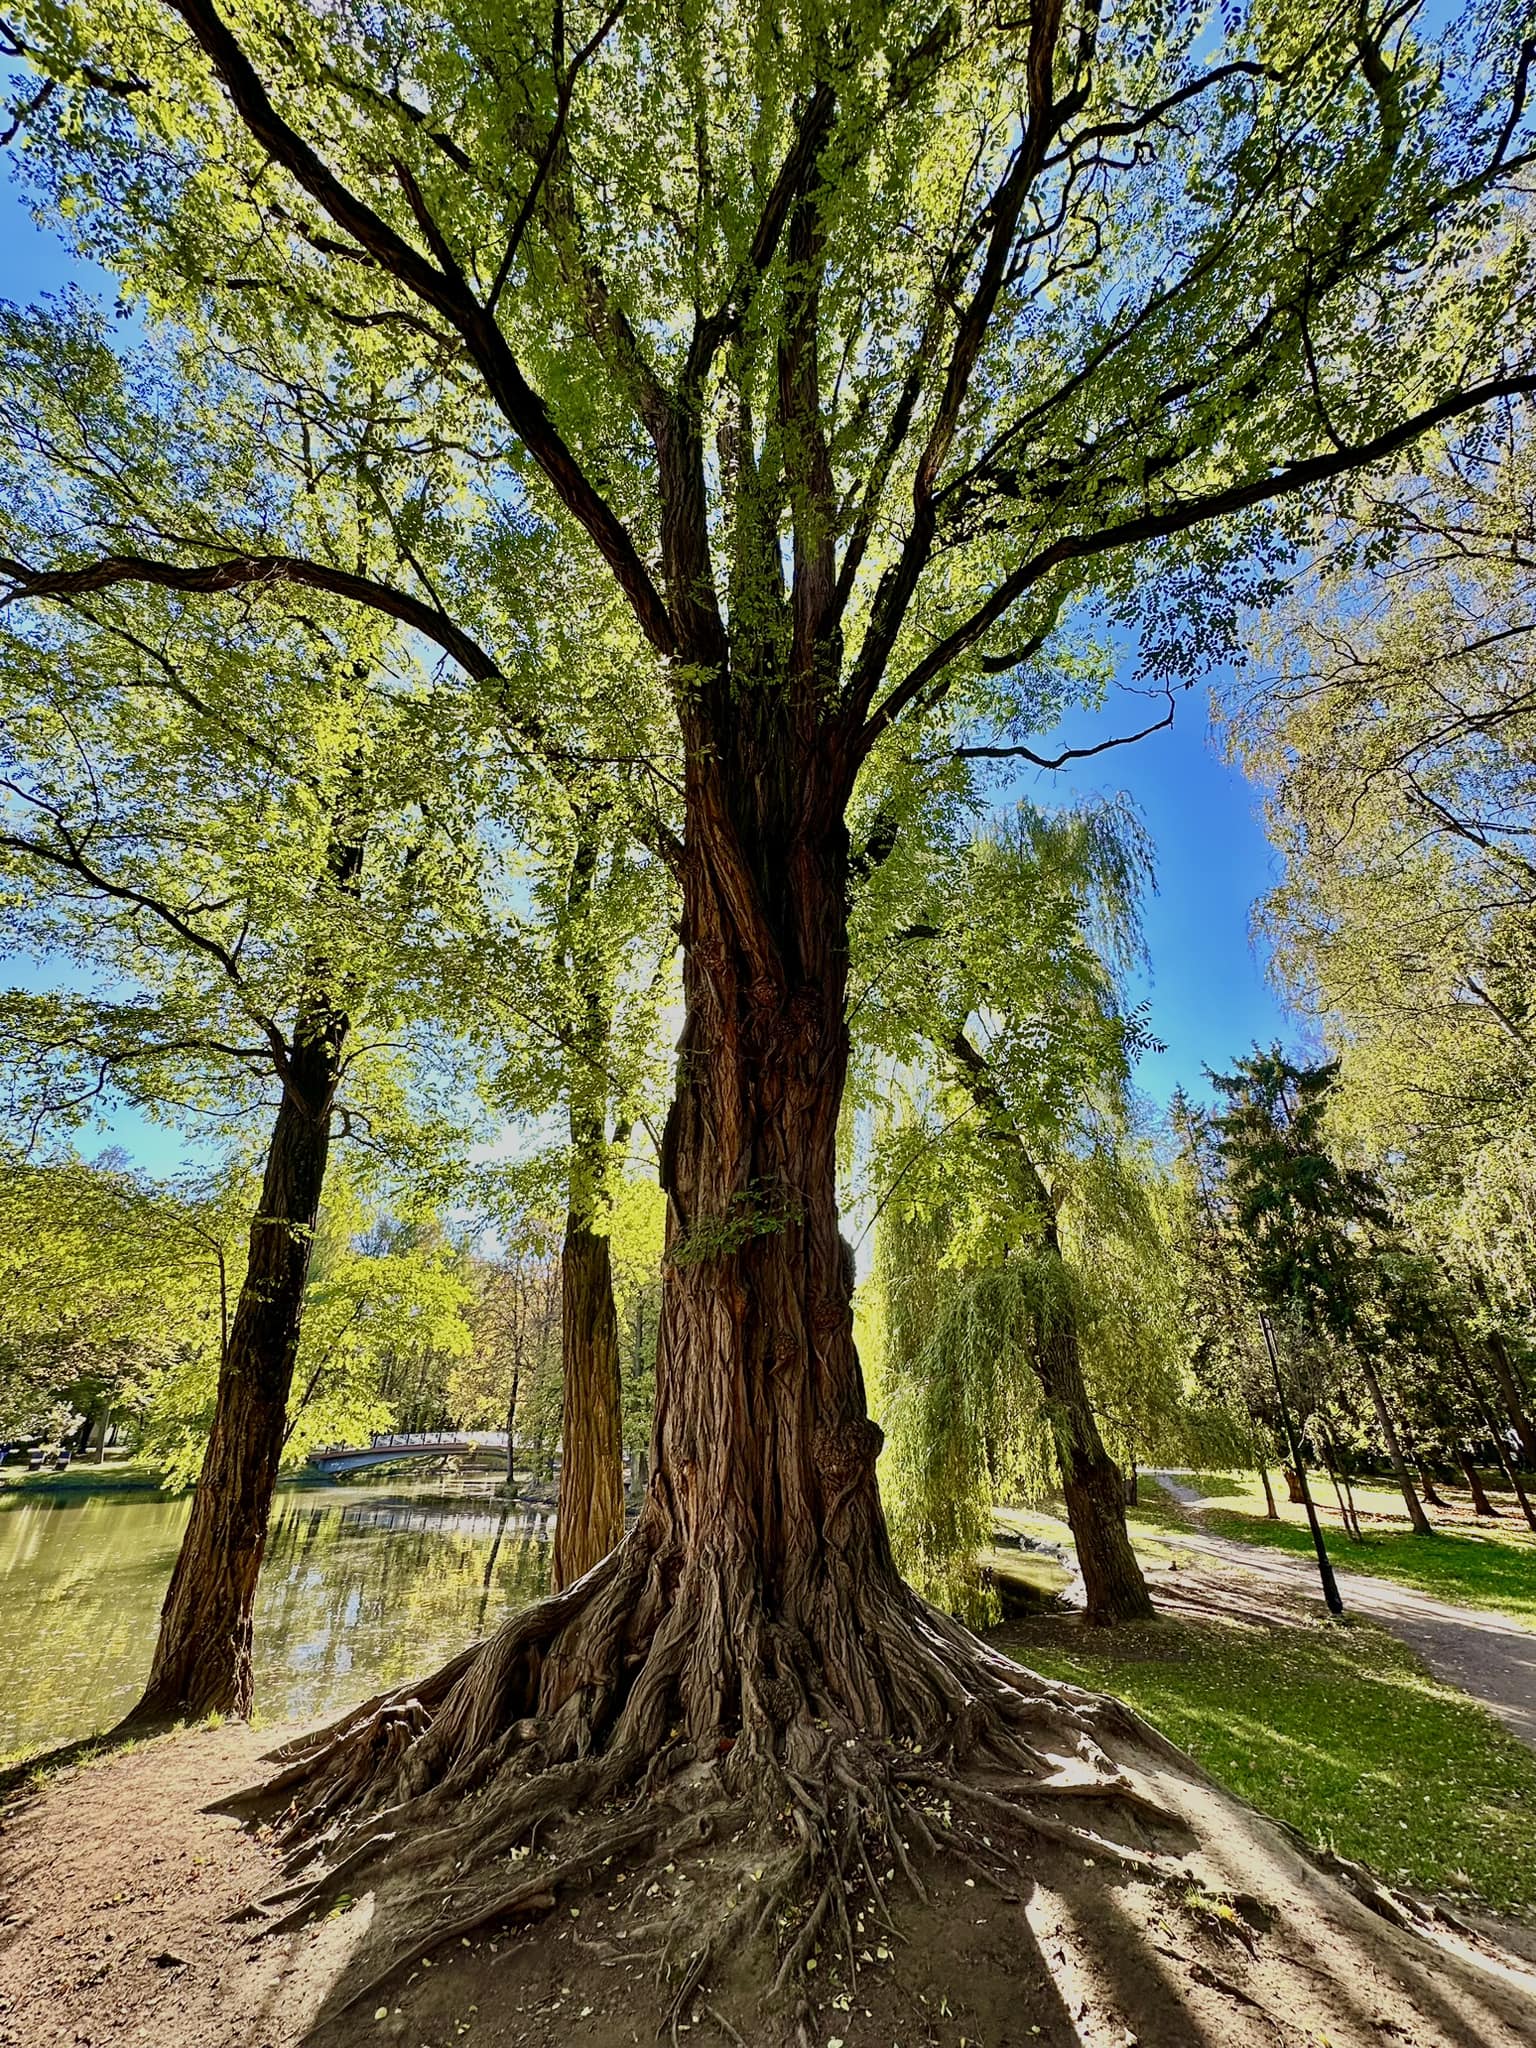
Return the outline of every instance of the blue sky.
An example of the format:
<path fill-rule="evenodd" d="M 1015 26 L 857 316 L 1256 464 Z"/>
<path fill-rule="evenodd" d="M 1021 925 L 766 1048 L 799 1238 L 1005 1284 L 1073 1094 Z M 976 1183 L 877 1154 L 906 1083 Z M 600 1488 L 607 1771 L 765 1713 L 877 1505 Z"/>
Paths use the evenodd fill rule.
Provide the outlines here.
<path fill-rule="evenodd" d="M 1211 742 L 1203 694 L 1197 689 L 1180 698 L 1173 730 L 1055 773 L 1028 770 L 1017 779 L 1017 794 L 1043 804 L 1060 803 L 1075 793 L 1127 793 L 1140 810 L 1156 846 L 1158 891 L 1145 908 L 1151 968 L 1138 992 L 1149 1001 L 1151 1028 L 1168 1049 L 1143 1061 L 1139 1084 L 1153 1099 L 1164 1100 L 1176 1084 L 1204 1094 L 1203 1067 L 1225 1065 L 1253 1041 L 1295 1036 L 1295 1027 L 1265 980 L 1265 961 L 1249 939 L 1251 906 L 1275 879 L 1273 857 L 1262 830 L 1257 792 L 1221 758 Z M 0 176 L 0 296 L 21 303 L 76 281 L 93 290 L 109 285 L 103 274 L 71 257 L 52 236 L 37 226 L 7 176 Z M 1130 695 L 1096 713 L 1074 712 L 1046 745 L 1086 744 L 1147 722 L 1146 700 Z M 164 1170 L 186 1154 L 172 1133 L 125 1115 L 114 1120 L 113 1136 L 152 1170 Z"/>
<path fill-rule="evenodd" d="M 1151 963 L 1135 992 L 1149 1002 L 1151 1029 L 1168 1049 L 1145 1058 L 1137 1074 L 1141 1089 L 1161 1102 L 1179 1085 L 1200 1096 L 1209 1093 L 1202 1069 L 1223 1069 L 1255 1040 L 1295 1039 L 1298 1027 L 1266 981 L 1267 955 L 1249 938 L 1252 907 L 1279 877 L 1279 864 L 1263 832 L 1259 793 L 1238 770 L 1225 762 L 1211 733 L 1205 695 L 1199 687 L 1178 696 L 1173 728 L 1050 774 L 1032 768 L 1016 782 L 1017 794 L 1048 807 L 1075 794 L 1128 794 L 1142 816 L 1154 844 L 1158 891 L 1146 902 L 1144 923 Z M 1160 704 L 1138 695 L 1114 693 L 1101 712 L 1072 712 L 1041 750 L 1049 754 L 1142 728 L 1160 713 Z"/>

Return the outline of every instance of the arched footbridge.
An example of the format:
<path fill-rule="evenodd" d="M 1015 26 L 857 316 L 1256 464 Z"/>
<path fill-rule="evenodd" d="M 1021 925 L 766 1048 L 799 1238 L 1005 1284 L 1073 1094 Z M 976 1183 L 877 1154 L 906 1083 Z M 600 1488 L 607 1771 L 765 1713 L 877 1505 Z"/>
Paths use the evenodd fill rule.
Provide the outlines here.
<path fill-rule="evenodd" d="M 377 1466 L 406 1461 L 484 1455 L 505 1458 L 508 1441 L 506 1431 L 470 1431 L 451 1430 L 419 1433 L 376 1433 L 367 1445 L 326 1445 L 308 1453 L 308 1467 L 333 1478 Z"/>

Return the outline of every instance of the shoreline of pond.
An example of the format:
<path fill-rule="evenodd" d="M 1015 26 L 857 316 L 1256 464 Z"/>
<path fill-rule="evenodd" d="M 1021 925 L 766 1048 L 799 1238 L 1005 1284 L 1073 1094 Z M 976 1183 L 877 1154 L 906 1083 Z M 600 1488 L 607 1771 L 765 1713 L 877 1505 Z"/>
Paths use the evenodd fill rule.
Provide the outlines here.
<path fill-rule="evenodd" d="M 547 1592 L 553 1504 L 499 1493 L 496 1475 L 423 1477 L 419 1472 L 367 1485 L 284 1481 L 278 1489 L 256 1603 L 257 1689 L 263 1713 L 283 1719 L 325 1716 L 431 1667 Z M 132 1705 L 147 1672 L 162 1603 L 191 1504 L 191 1494 L 120 1484 L 126 1475 L 109 1467 L 94 1483 L 8 1486 L 0 1497 L 0 1637 L 7 1643 L 7 1682 L 0 1694 L 0 1751 L 9 1754 L 70 1741 L 111 1725 Z"/>
<path fill-rule="evenodd" d="M 29 1471 L 21 1467 L 0 1470 L 0 1502 L 26 1498 L 130 1498 L 142 1501 L 168 1502 L 190 1498 L 194 1485 L 168 1486 L 149 1468 L 133 1460 L 103 1466 L 71 1464 L 66 1470 Z M 522 1479 L 514 1491 L 488 1471 L 472 1467 L 429 1474 L 403 1460 L 397 1466 L 380 1466 L 364 1474 L 350 1474 L 340 1478 L 302 1468 L 279 1476 L 278 1492 L 325 1498 L 361 1488 L 395 1489 L 445 1477 L 457 1482 L 492 1482 L 487 1495 L 513 1506 L 552 1511 L 557 1497 L 554 1482 L 531 1485 Z"/>

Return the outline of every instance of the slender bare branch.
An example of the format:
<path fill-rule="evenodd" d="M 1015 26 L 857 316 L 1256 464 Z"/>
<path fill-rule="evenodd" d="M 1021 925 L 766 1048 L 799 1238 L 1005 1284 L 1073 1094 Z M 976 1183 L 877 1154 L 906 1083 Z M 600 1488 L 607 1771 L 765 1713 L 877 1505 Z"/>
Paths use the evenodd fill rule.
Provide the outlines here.
<path fill-rule="evenodd" d="M 939 702 L 947 685 L 935 692 L 931 686 L 1028 592 L 1065 564 L 1093 559 L 1123 548 L 1170 537 L 1212 520 L 1229 517 L 1319 485 L 1392 456 L 1438 426 L 1508 398 L 1536 395 L 1536 371 L 1523 371 L 1465 388 L 1410 416 L 1362 443 L 1300 458 L 1268 474 L 1192 496 L 1086 532 L 1061 536 L 1027 559 L 997 585 L 984 602 L 919 660 L 872 712 L 858 739 L 855 758 L 861 762 L 885 730 L 926 692 L 928 704 Z"/>

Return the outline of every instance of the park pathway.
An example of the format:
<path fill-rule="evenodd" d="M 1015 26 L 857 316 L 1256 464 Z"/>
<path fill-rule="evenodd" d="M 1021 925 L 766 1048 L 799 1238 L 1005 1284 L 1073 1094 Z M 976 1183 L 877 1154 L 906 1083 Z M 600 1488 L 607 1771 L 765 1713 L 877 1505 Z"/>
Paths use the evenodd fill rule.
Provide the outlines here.
<path fill-rule="evenodd" d="M 1436 1677 L 1455 1685 L 1479 1701 L 1519 1738 L 1536 1750 L 1536 1632 L 1508 1616 L 1442 1601 L 1409 1586 L 1343 1570 L 1335 1571 L 1346 1611 L 1362 1614 L 1388 1628 L 1418 1654 Z M 1198 1552 L 1232 1562 L 1291 1591 L 1320 1598 L 1314 1561 L 1196 1530 L 1179 1535 L 1178 1542 Z M 1180 1504 L 1198 1511 L 1205 1504 L 1200 1494 L 1170 1473 L 1149 1473 Z"/>

